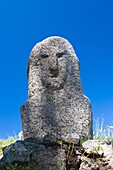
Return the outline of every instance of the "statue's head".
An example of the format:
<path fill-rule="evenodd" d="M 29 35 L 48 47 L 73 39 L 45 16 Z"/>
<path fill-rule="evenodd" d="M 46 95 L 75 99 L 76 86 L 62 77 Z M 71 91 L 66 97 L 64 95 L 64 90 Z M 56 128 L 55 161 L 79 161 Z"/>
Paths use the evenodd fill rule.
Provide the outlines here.
<path fill-rule="evenodd" d="M 74 63 L 73 55 L 77 60 L 77 58 L 71 45 L 66 39 L 57 36 L 53 36 L 53 37 L 48 38 L 37 44 L 36 45 L 32 50 L 29 60 L 28 71 L 28 75 L 29 73 L 29 69 L 32 69 L 35 67 L 35 71 L 37 67 L 37 72 L 39 72 L 41 82 L 46 88 L 50 88 L 55 90 L 63 88 L 67 78 L 67 75 L 69 63 L 69 61 L 71 65 L 73 61 Z M 30 68 L 30 65 L 32 65 L 32 67 Z"/>
<path fill-rule="evenodd" d="M 62 88 L 66 80 L 66 52 L 64 48 L 60 47 L 60 43 L 59 45 L 58 40 L 56 42 L 55 39 L 50 39 L 49 41 L 45 42 L 42 43 L 39 56 L 40 58 L 41 68 L 41 72 L 40 77 L 41 75 L 41 80 L 44 86 L 46 86 L 48 88 L 58 89 Z"/>

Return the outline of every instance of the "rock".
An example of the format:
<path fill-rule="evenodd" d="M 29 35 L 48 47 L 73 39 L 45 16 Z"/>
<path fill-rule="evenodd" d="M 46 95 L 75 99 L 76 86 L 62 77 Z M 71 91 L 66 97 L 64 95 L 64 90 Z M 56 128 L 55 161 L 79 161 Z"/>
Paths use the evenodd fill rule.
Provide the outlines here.
<path fill-rule="evenodd" d="M 35 142 L 42 143 L 56 142 L 58 140 L 63 140 L 63 137 L 75 133 L 80 136 L 85 134 L 89 139 L 92 138 L 92 112 L 91 105 L 89 100 L 83 93 L 82 87 L 80 79 L 80 74 L 79 61 L 71 44 L 65 39 L 57 36 L 53 36 L 46 39 L 41 42 L 36 44 L 32 50 L 29 59 L 27 72 L 28 76 L 28 100 L 21 108 L 21 112 L 22 122 L 23 128 L 24 138 L 32 138 Z"/>
<path fill-rule="evenodd" d="M 84 149 L 86 150 L 84 151 L 88 154 L 92 153 L 96 154 L 100 156 L 108 157 L 113 154 L 113 150 L 112 147 L 111 142 L 108 142 L 100 140 L 88 140 L 82 144 Z"/>
<path fill-rule="evenodd" d="M 22 168 L 32 165 L 32 170 L 50 170 L 51 167 L 52 169 L 53 170 L 58 170 L 59 167 L 63 170 L 66 165 L 65 166 L 66 159 L 65 154 L 65 150 L 61 149 L 62 148 L 57 145 L 55 146 L 43 146 L 45 145 L 30 142 L 22 141 L 17 141 L 17 142 L 11 145 L 4 148 L 3 151 L 3 155 L 4 155 L 0 162 L 0 168 L 3 170 L 7 170 L 7 167 L 15 167 L 16 165 L 16 170 L 22 170 Z"/>
<path fill-rule="evenodd" d="M 30 160 L 30 158 L 31 150 L 25 147 L 25 143 L 21 141 L 17 141 L 17 142 L 11 145 L 4 148 L 3 149 L 3 153 L 4 157 L 2 158 L 2 162 L 7 163 L 20 162 L 25 162 L 23 163 L 31 161 Z M 30 142 L 29 145 L 30 147 Z"/>
<path fill-rule="evenodd" d="M 109 164 L 113 170 L 113 153 L 112 156 L 111 156 L 107 159 L 111 160 L 109 162 Z"/>
<path fill-rule="evenodd" d="M 86 158 L 85 157 L 82 161 L 81 165 L 80 166 L 79 170 L 99 170 L 99 165 L 95 162 L 90 159 Z"/>
<path fill-rule="evenodd" d="M 113 150 L 111 142 L 104 141 L 100 140 L 89 140 L 87 141 L 86 141 L 82 144 L 84 151 L 83 157 L 81 157 L 82 162 L 80 166 L 80 170 L 85 170 L 82 168 L 85 168 L 89 170 L 93 169 L 95 170 L 99 169 L 99 170 L 103 169 L 101 170 L 109 170 L 107 169 L 112 170 L 113 168 Z"/>

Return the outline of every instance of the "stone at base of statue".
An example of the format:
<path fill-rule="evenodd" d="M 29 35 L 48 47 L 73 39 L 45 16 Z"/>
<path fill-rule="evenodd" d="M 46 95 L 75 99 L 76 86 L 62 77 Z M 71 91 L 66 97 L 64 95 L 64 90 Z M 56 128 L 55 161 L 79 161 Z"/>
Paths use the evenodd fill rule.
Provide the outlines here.
<path fill-rule="evenodd" d="M 60 167 L 60 170 L 64 170 L 66 166 L 66 159 L 65 150 L 63 149 L 59 146 L 58 145 L 54 146 L 45 146 L 42 144 L 38 144 L 30 142 L 22 141 L 17 141 L 17 142 L 11 145 L 6 147 L 3 150 L 3 154 L 5 156 L 1 159 L 0 164 L 0 168 L 3 170 L 7 170 L 7 168 L 16 168 L 16 170 L 21 170 L 25 168 L 30 168 L 33 170 L 58 170 Z"/>
<path fill-rule="evenodd" d="M 30 138 L 29 141 L 23 140 L 25 141 L 18 141 L 12 145 L 8 146 L 3 149 L 3 153 L 4 157 L 0 160 L 0 170 L 14 170 L 12 169 L 19 170 L 71 170 L 102 170 L 113 170 L 113 154 L 112 145 L 110 141 L 108 142 L 105 141 L 91 140 L 86 141 L 81 144 L 79 140 L 77 139 L 72 139 L 73 135 L 72 135 L 70 139 L 71 140 L 62 141 L 58 141 L 56 145 L 55 143 L 51 143 L 49 146 L 47 145 L 30 142 Z"/>

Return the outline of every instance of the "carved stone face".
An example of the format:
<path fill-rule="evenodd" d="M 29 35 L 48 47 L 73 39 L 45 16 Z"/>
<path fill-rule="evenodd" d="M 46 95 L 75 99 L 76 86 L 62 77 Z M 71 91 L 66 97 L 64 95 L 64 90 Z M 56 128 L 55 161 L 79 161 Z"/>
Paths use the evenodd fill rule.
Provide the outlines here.
<path fill-rule="evenodd" d="M 63 88 L 64 85 L 66 80 L 66 52 L 63 50 L 58 49 L 58 47 L 43 45 L 43 48 L 41 48 L 40 53 L 40 63 L 41 67 L 40 72 L 41 70 L 40 74 L 42 83 L 46 88 L 49 88 L 54 89 L 54 90 Z"/>

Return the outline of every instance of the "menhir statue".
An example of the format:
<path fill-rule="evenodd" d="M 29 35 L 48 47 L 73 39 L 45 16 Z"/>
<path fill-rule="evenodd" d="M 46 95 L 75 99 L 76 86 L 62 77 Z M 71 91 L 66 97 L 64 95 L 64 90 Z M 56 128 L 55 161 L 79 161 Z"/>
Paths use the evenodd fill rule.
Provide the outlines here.
<path fill-rule="evenodd" d="M 32 50 L 29 59 L 27 72 L 28 76 L 28 100 L 21 108 L 21 112 L 22 122 L 23 128 L 24 138 L 30 138 L 37 142 L 56 142 L 56 141 L 64 138 L 68 135 L 75 133 L 79 135 L 84 135 L 92 139 L 92 114 L 91 105 L 89 99 L 83 94 L 82 87 L 80 79 L 80 73 L 79 62 L 77 57 L 71 44 L 65 39 L 57 36 L 53 36 L 44 40 L 36 45 Z"/>

